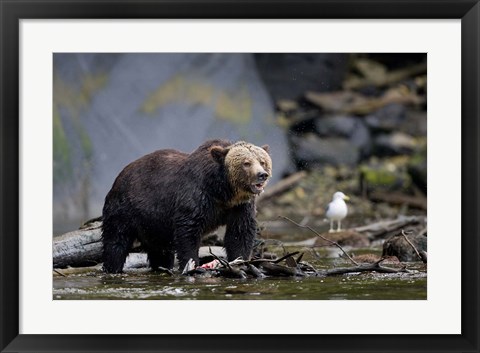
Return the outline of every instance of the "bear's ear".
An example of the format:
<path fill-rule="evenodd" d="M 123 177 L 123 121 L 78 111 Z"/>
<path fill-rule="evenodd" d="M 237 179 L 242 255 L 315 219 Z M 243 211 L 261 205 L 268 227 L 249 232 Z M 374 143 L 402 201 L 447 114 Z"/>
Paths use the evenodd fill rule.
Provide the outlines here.
<path fill-rule="evenodd" d="M 213 146 L 210 148 L 210 152 L 212 156 L 217 162 L 222 163 L 225 157 L 229 150 L 220 146 Z"/>
<path fill-rule="evenodd" d="M 263 145 L 262 148 L 263 149 L 269 154 L 270 149 L 269 145 Z"/>

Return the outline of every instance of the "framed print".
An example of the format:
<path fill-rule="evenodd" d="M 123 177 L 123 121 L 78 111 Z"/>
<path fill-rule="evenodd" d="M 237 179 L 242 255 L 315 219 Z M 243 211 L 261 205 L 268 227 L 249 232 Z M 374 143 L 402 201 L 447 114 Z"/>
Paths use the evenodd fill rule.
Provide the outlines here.
<path fill-rule="evenodd" d="M 2 1 L 1 89 L 1 351 L 124 351 L 367 352 L 376 350 L 402 352 L 478 352 L 478 128 L 480 4 L 476 1 L 308 1 L 211 2 L 57 1 Z M 400 240 L 407 250 L 394 250 Z M 427 252 L 427 211 L 430 239 Z"/>

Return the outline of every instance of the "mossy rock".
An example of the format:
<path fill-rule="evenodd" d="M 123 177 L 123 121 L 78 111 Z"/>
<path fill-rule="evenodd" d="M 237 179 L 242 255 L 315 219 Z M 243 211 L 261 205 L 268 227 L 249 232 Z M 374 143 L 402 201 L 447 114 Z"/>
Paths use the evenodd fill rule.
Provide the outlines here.
<path fill-rule="evenodd" d="M 359 167 L 360 183 L 362 191 L 370 192 L 375 190 L 390 191 L 404 191 L 410 188 L 412 181 L 407 169 L 407 160 L 395 158 L 379 161 L 377 160 L 372 163 L 364 164 Z"/>

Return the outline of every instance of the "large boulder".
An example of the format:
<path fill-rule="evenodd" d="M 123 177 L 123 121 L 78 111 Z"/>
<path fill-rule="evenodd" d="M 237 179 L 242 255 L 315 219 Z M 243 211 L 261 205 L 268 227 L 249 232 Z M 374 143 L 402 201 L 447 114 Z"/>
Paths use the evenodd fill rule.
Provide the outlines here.
<path fill-rule="evenodd" d="M 339 116 L 326 116 L 315 119 L 315 127 L 317 134 L 321 137 L 339 137 L 345 139 L 359 150 L 361 157 L 365 157 L 370 153 L 371 147 L 371 139 L 369 129 L 366 127 L 361 118 L 350 116 L 345 116 L 341 115 Z"/>
<path fill-rule="evenodd" d="M 398 130 L 400 124 L 402 124 L 406 117 L 406 109 L 404 105 L 396 103 L 391 103 L 379 109 L 365 118 L 367 125 L 374 131 L 389 132 Z"/>
<path fill-rule="evenodd" d="M 301 169 L 310 169 L 320 167 L 327 165 L 339 166 L 343 165 L 350 166 L 354 166 L 363 158 L 369 154 L 371 147 L 371 142 L 370 133 L 361 119 L 352 116 L 336 115 L 314 117 L 310 123 L 312 126 L 311 131 L 307 133 L 301 133 L 302 125 L 298 130 L 301 132 L 290 136 L 293 157 L 297 165 Z"/>
<path fill-rule="evenodd" d="M 405 234 L 404 237 L 402 233 L 399 233 L 386 240 L 383 246 L 383 251 L 382 256 L 396 256 L 400 261 L 405 262 L 411 262 L 422 261 L 426 258 L 427 248 L 427 236 L 420 234 L 409 235 Z M 415 249 L 419 252 L 419 256 L 415 250 Z"/>
<path fill-rule="evenodd" d="M 264 53 L 260 54 L 256 54 L 257 67 L 269 91 L 275 100 L 286 99 L 291 99 L 295 100 L 301 97 L 308 91 L 324 92 L 327 91 L 335 91 L 341 89 L 345 75 L 348 62 L 348 54 L 334 53 L 336 54 L 326 53 L 322 54 L 316 53 L 305 53 L 301 55 L 294 53 L 284 53 L 280 54 L 272 53 Z"/>
<path fill-rule="evenodd" d="M 117 175 L 127 164 L 145 154 L 161 148 L 172 148 L 190 152 L 208 138 L 221 138 L 235 140 L 244 139 L 257 145 L 269 144 L 274 162 L 274 182 L 278 180 L 288 163 L 287 144 L 283 131 L 275 124 L 273 103 L 258 74 L 253 56 L 248 54 L 54 54 L 53 102 L 54 196 L 53 202 L 54 232 L 66 231 L 84 220 L 100 214 L 105 196 Z"/>
<path fill-rule="evenodd" d="M 323 138 L 313 133 L 309 133 L 299 136 L 292 136 L 291 141 L 294 161 L 299 169 L 311 169 L 320 168 L 326 165 L 333 165 L 338 166 L 342 165 L 353 166 L 357 164 L 360 158 L 360 151 L 358 147 L 345 138 L 339 137 L 327 137 Z"/>

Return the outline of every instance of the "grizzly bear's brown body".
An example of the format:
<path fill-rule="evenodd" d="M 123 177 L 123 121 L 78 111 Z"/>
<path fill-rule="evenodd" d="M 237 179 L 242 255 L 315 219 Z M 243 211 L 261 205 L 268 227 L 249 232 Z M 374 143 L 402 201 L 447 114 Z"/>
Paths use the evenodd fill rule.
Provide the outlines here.
<path fill-rule="evenodd" d="M 135 239 L 139 239 L 148 254 L 148 259 L 153 270 L 159 267 L 172 269 L 176 252 L 181 270 L 191 258 L 198 264 L 198 251 L 202 234 L 215 230 L 219 225 L 227 225 L 224 243 L 229 261 L 239 257 L 250 258 L 256 232 L 255 209 L 255 195 L 261 192 L 271 174 L 271 160 L 267 152 L 269 146 L 259 147 L 243 142 L 234 144 L 223 140 L 209 140 L 189 155 L 175 150 L 160 150 L 147 155 L 131 163 L 120 173 L 106 197 L 103 212 L 102 236 L 104 248 L 104 270 L 110 273 L 121 272 L 127 255 Z"/>

